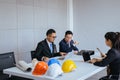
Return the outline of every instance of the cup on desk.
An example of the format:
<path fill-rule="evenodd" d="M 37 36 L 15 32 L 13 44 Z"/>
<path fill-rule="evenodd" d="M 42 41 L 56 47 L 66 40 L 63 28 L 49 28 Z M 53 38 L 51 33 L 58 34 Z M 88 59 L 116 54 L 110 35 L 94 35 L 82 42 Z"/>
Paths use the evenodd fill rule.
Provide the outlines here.
<path fill-rule="evenodd" d="M 38 62 L 38 61 L 35 57 L 32 61 L 32 66 L 35 67 L 35 66 Z"/>

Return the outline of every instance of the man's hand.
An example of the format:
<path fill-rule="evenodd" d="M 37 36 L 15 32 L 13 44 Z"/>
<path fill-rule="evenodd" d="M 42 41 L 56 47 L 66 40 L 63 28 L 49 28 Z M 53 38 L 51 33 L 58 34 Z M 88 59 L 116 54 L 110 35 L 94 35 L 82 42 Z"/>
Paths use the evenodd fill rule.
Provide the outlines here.
<path fill-rule="evenodd" d="M 79 43 L 80 42 L 74 41 L 74 45 L 78 45 Z"/>
<path fill-rule="evenodd" d="M 61 52 L 60 53 L 61 56 L 64 56 L 68 53 Z"/>
<path fill-rule="evenodd" d="M 74 51 L 74 55 L 75 53 L 77 56 L 78 52 L 79 51 Z"/>
<path fill-rule="evenodd" d="M 49 60 L 49 58 L 44 56 L 43 59 L 43 61 L 48 62 Z"/>

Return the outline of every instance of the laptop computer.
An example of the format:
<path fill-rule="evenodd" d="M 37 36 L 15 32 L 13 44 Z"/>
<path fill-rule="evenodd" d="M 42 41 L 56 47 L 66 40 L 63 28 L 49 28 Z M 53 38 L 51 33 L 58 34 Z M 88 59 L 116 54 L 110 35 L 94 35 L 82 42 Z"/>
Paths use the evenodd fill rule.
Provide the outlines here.
<path fill-rule="evenodd" d="M 94 51 L 92 50 L 83 50 L 79 51 L 77 55 L 82 55 L 85 62 L 86 61 L 91 60 L 91 59 L 90 55 L 94 55 Z"/>
<path fill-rule="evenodd" d="M 84 52 L 82 53 L 83 59 L 85 62 L 91 60 L 91 58 L 89 52 Z"/>

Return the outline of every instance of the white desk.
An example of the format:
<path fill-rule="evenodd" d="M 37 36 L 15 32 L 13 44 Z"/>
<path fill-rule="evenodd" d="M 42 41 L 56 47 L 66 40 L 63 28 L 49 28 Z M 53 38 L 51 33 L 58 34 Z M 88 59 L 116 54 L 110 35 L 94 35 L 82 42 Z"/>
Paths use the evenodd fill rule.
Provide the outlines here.
<path fill-rule="evenodd" d="M 84 80 L 101 71 L 106 68 L 104 67 L 100 67 L 94 66 L 94 65 L 89 63 L 83 62 L 83 60 L 82 56 L 72 55 L 74 54 L 67 56 L 67 59 L 71 59 L 74 60 L 77 66 L 77 69 L 75 71 L 68 73 L 64 73 L 63 75 L 58 77 L 54 79 L 54 78 L 43 75 L 44 76 L 36 76 L 32 75 L 32 72 L 24 72 L 15 67 L 7 69 L 4 70 L 5 75 L 6 74 L 13 75 L 21 77 L 33 79 L 38 80 Z M 62 64 L 64 60 L 60 60 L 60 61 Z M 95 55 L 93 56 L 91 57 L 99 57 Z"/>

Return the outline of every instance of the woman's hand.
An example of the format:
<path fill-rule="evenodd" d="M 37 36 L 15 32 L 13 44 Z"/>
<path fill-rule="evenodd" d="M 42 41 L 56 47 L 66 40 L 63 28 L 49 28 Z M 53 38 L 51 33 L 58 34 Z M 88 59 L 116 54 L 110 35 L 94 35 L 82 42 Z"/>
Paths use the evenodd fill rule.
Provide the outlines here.
<path fill-rule="evenodd" d="M 103 60 L 98 58 L 94 58 L 90 60 L 89 63 L 93 63 L 102 61 Z"/>
<path fill-rule="evenodd" d="M 93 64 L 94 63 L 97 61 L 94 57 L 93 59 L 89 60 L 88 62 Z"/>
<path fill-rule="evenodd" d="M 74 51 L 74 55 L 75 53 L 77 56 L 78 52 L 79 51 Z"/>
<path fill-rule="evenodd" d="M 101 56 L 103 59 L 106 58 L 107 55 L 102 53 L 101 52 Z"/>

